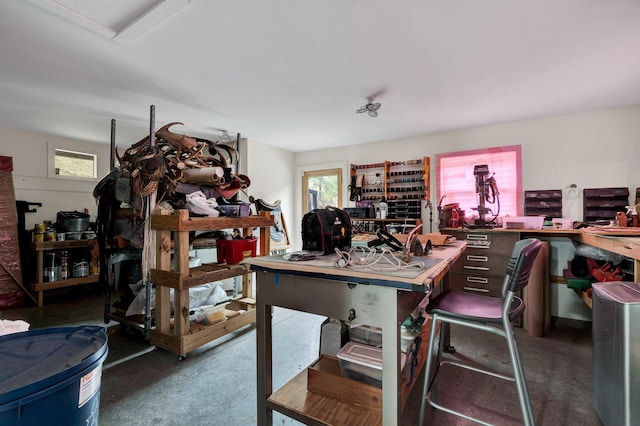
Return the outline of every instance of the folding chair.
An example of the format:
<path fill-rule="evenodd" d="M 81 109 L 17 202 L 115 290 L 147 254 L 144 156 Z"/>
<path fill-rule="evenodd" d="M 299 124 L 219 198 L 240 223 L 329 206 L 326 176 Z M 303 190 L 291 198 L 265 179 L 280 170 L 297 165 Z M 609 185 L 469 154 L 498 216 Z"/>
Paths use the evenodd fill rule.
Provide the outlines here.
<path fill-rule="evenodd" d="M 535 420 L 522 365 L 513 330 L 513 321 L 521 316 L 525 307 L 524 302 L 516 294 L 526 287 L 536 257 L 541 248 L 541 242 L 536 239 L 527 239 L 516 242 L 509 261 L 502 288 L 502 297 L 493 297 L 450 290 L 447 290 L 427 304 L 426 312 L 432 316 L 432 322 L 428 353 L 425 369 L 425 376 L 419 424 L 423 425 L 427 401 L 434 408 L 489 426 L 489 423 L 444 406 L 434 400 L 432 393 L 441 365 L 449 364 L 515 382 L 523 418 L 525 425 L 535 425 Z M 493 333 L 506 339 L 514 376 L 506 376 L 495 372 L 454 361 L 441 361 L 445 328 L 444 324 L 441 326 L 436 368 L 433 380 L 429 381 L 432 361 L 432 352 L 435 341 L 436 329 L 438 322 L 455 324 Z"/>

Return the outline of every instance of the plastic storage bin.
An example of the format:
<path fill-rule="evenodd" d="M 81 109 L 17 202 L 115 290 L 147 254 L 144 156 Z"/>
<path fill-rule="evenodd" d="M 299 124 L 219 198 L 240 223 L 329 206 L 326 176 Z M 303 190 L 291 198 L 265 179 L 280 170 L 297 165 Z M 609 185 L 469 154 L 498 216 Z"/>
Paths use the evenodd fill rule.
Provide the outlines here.
<path fill-rule="evenodd" d="M 15 425 L 75 425 L 98 424 L 102 365 L 108 353 L 107 336 L 104 327 L 94 326 L 48 328 L 12 334 L 0 337 L 0 417 L 0 424 L 4 426 Z"/>
<path fill-rule="evenodd" d="M 233 217 L 246 217 L 250 215 L 250 211 L 251 203 L 242 203 L 244 204 L 239 204 L 219 205 L 218 208 L 221 212 L 222 216 Z"/>
<path fill-rule="evenodd" d="M 217 257 L 218 263 L 237 264 L 247 257 L 256 257 L 257 238 L 253 238 L 230 240 L 218 239 L 216 243 L 217 245 Z"/>
<path fill-rule="evenodd" d="M 218 305 L 206 305 L 202 306 L 196 310 L 194 315 L 197 322 L 208 325 L 214 324 L 225 320 L 225 312 L 226 302 Z"/>
<path fill-rule="evenodd" d="M 342 376 L 378 387 L 382 387 L 382 349 L 354 342 L 349 342 L 337 353 L 341 374 Z M 403 369 L 406 361 L 406 356 L 403 352 L 401 355 L 401 369 Z"/>
<path fill-rule="evenodd" d="M 351 341 L 377 347 L 382 347 L 382 329 L 376 327 L 365 325 L 351 325 L 349 331 L 349 337 Z"/>

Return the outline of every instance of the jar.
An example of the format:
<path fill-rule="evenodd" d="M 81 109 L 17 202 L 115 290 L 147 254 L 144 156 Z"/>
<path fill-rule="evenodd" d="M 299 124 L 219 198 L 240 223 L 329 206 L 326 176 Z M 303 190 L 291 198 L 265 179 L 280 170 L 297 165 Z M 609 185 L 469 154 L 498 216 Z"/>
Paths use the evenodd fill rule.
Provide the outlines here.
<path fill-rule="evenodd" d="M 82 261 L 80 262 L 76 262 L 73 267 L 73 276 L 74 278 L 78 278 L 87 277 L 88 275 L 89 267 L 87 262 L 86 261 Z"/>
<path fill-rule="evenodd" d="M 100 271 L 100 265 L 98 260 L 97 259 L 93 259 L 90 264 L 89 266 L 90 274 L 93 275 L 98 275 Z"/>
<path fill-rule="evenodd" d="M 56 241 L 57 237 L 56 230 L 52 228 L 50 228 L 46 230 L 44 234 L 44 241 Z"/>
<path fill-rule="evenodd" d="M 58 279 L 57 271 L 57 267 L 53 266 L 49 266 L 51 267 L 46 267 L 44 270 L 44 277 L 43 277 L 45 282 L 50 282 L 57 281 Z"/>

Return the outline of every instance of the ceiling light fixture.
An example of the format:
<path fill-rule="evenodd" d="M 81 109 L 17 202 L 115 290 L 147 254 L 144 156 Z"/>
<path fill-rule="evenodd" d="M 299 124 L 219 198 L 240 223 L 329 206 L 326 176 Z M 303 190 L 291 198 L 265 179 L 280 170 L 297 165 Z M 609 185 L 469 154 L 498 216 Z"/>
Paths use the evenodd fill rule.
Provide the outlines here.
<path fill-rule="evenodd" d="M 365 99 L 367 99 L 367 103 L 359 108 L 356 113 L 365 113 L 365 112 L 371 117 L 377 117 L 378 113 L 377 112 L 380 108 L 381 107 L 381 103 L 377 102 L 373 102 L 375 101 L 375 97 L 374 96 L 370 96 Z"/>

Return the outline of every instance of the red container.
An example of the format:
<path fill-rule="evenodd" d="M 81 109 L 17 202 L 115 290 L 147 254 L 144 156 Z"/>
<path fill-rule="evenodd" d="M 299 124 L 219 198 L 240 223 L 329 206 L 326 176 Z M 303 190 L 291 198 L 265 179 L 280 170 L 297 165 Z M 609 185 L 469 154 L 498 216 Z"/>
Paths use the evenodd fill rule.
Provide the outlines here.
<path fill-rule="evenodd" d="M 256 257 L 257 238 L 246 238 L 248 239 L 225 240 L 217 240 L 217 251 L 218 263 L 223 263 L 226 261 L 227 264 L 237 264 L 247 257 Z"/>
<path fill-rule="evenodd" d="M 221 239 L 217 239 L 216 242 L 216 246 L 217 262 L 220 263 L 225 263 L 225 250 L 226 242 L 230 240 Z"/>

